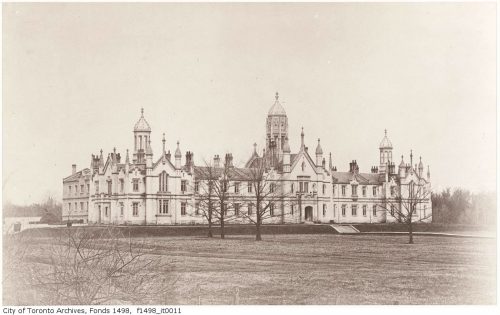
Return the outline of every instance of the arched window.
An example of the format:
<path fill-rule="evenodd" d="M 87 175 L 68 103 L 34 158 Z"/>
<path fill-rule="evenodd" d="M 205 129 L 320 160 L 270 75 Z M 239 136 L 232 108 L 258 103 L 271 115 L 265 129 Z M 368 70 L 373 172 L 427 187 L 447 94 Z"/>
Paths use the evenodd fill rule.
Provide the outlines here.
<path fill-rule="evenodd" d="M 159 176 L 159 191 L 162 192 L 167 192 L 168 190 L 168 175 L 164 170 Z"/>

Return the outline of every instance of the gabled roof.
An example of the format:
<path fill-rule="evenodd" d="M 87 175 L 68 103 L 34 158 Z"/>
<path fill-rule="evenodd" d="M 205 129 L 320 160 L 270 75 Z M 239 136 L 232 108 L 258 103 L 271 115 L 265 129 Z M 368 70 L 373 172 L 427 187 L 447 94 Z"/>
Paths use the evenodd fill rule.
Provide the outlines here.
<path fill-rule="evenodd" d="M 63 178 L 63 182 L 68 182 L 77 180 L 83 176 L 85 176 L 84 173 L 88 173 L 89 176 L 90 174 L 90 170 L 89 168 L 85 168 L 65 178 Z"/>

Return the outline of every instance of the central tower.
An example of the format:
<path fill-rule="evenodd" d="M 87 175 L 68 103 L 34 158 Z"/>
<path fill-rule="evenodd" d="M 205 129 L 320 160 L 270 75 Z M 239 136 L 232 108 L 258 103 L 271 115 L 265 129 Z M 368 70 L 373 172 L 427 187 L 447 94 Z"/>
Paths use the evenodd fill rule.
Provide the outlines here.
<path fill-rule="evenodd" d="M 285 110 L 279 101 L 279 95 L 276 91 L 275 101 L 268 113 L 266 124 L 266 151 L 276 160 L 280 162 L 282 161 L 283 151 L 288 134 L 288 121 Z"/>

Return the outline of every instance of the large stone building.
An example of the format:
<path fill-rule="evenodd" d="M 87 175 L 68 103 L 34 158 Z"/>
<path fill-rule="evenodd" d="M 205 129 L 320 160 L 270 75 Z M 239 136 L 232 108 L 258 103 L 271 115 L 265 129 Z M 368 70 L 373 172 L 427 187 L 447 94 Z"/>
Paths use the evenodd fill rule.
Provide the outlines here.
<path fill-rule="evenodd" d="M 287 116 L 276 92 L 275 101 L 267 115 L 265 150 L 259 154 L 254 143 L 254 152 L 244 167 L 232 166 L 232 155 L 227 153 L 223 161 L 216 155 L 211 166 L 195 166 L 192 152 L 186 152 L 184 160 L 178 141 L 174 156 L 165 148 L 165 135 L 163 135 L 163 150 L 155 159 L 151 146 L 151 128 L 145 118 L 143 110 L 133 130 L 134 148 L 131 157 L 127 149 L 124 159 L 115 149 L 106 156 L 92 154 L 90 167 L 77 172 L 73 166 L 73 174 L 64 179 L 63 217 L 70 219 L 84 218 L 91 224 L 206 224 L 206 218 L 198 208 L 203 195 L 199 189 L 207 180 L 206 174 L 207 167 L 220 170 L 227 166 L 231 173 L 231 184 L 227 192 L 233 205 L 230 209 L 234 223 L 250 222 L 255 213 L 255 194 L 252 190 L 252 180 L 249 175 L 255 167 L 264 165 L 272 186 L 276 184 L 281 195 L 277 200 L 273 199 L 264 223 L 300 223 L 304 222 L 339 223 L 368 223 L 397 221 L 406 201 L 420 198 L 418 202 L 412 202 L 414 221 L 427 222 L 431 220 L 432 208 L 430 197 L 430 178 L 429 167 L 425 175 L 422 160 L 413 166 L 413 154 L 410 155 L 410 163 L 405 163 L 402 158 L 397 170 L 392 155 L 393 147 L 386 131 L 379 147 L 380 164 L 367 173 L 360 172 L 356 160 L 351 161 L 348 171 L 340 172 L 332 164 L 331 152 L 327 163 L 319 139 L 313 156 L 308 152 L 303 129 L 301 135 L 301 145 L 297 152 L 292 153 L 289 144 Z"/>

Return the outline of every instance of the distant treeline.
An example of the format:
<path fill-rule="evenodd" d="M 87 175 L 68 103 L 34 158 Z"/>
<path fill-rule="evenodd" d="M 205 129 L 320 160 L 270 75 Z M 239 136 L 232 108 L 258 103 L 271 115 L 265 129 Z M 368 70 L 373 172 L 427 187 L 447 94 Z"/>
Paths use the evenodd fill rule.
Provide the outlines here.
<path fill-rule="evenodd" d="M 62 217 L 62 207 L 61 203 L 57 202 L 53 198 L 49 197 L 45 202 L 41 203 L 35 203 L 30 205 L 24 206 L 15 205 L 10 203 L 3 204 L 3 217 L 47 217 L 48 214 L 50 218 L 57 218 L 58 221 L 60 221 Z"/>
<path fill-rule="evenodd" d="M 433 210 L 432 223 L 438 223 L 461 224 L 488 225 L 494 225 L 496 222 L 496 193 L 492 192 L 486 193 L 472 193 L 467 190 L 458 188 L 454 189 L 447 188 L 439 193 L 432 193 L 432 204 Z"/>

